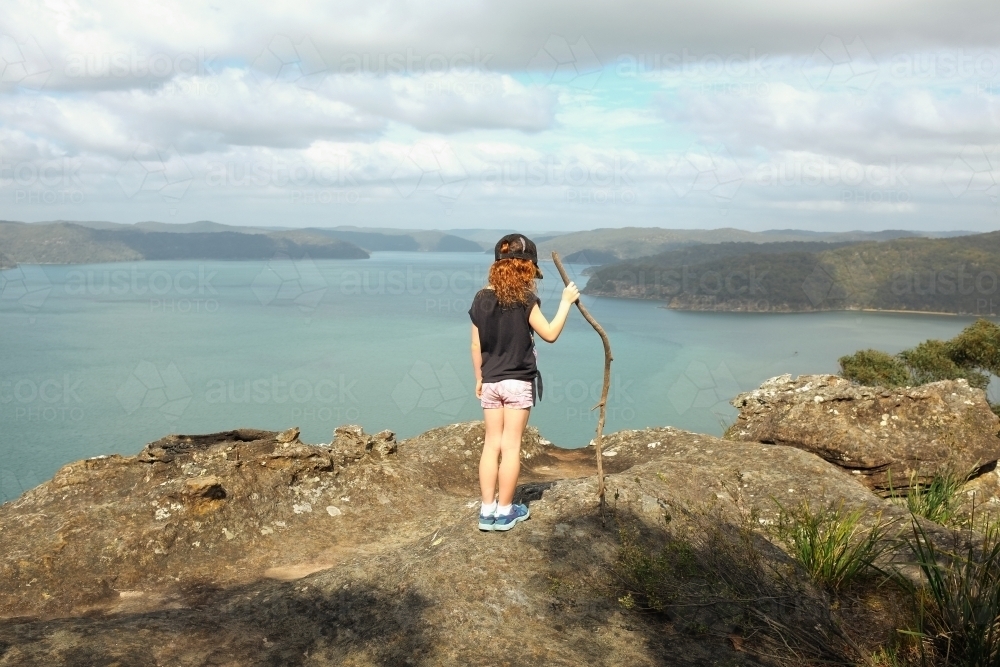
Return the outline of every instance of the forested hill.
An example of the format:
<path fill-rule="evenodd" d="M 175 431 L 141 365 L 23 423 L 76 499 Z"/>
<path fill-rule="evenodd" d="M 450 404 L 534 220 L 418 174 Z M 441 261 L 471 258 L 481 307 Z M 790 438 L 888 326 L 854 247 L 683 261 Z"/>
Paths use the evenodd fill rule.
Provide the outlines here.
<path fill-rule="evenodd" d="M 540 254 L 547 255 L 554 249 L 565 257 L 578 254 L 583 263 L 598 263 L 610 255 L 613 260 L 625 261 L 703 244 L 736 243 L 770 244 L 780 242 L 826 242 L 831 243 L 877 241 L 907 237 L 953 235 L 949 233 L 920 233 L 902 230 L 885 230 L 877 232 L 854 231 L 844 232 L 817 232 L 791 229 L 756 232 L 730 228 L 710 229 L 670 229 L 650 227 L 623 227 L 598 229 L 562 234 L 546 240 L 538 240 Z"/>
<path fill-rule="evenodd" d="M 698 246 L 599 267 L 593 274 L 583 292 L 595 295 L 664 300 L 673 309 L 737 311 L 795 311 L 868 309 L 986 315 L 1000 313 L 1000 232 L 949 238 L 901 238 L 887 241 L 844 244 L 812 243 L 728 243 Z"/>
<path fill-rule="evenodd" d="M 204 259 L 233 260 L 267 260 L 281 255 L 295 259 L 307 256 L 314 259 L 361 259 L 369 257 L 368 252 L 348 241 L 306 231 L 260 233 L 218 232 L 159 232 L 130 228 L 100 229 L 69 223 L 32 224 L 0 221 L 0 247 L 10 263 L 76 264 L 125 261 Z"/>

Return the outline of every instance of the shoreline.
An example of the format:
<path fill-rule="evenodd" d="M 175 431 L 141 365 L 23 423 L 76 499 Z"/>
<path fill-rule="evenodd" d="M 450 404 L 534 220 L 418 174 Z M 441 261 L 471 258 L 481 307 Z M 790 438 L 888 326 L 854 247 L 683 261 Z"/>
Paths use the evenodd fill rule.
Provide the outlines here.
<path fill-rule="evenodd" d="M 887 314 L 925 315 L 934 316 L 974 318 L 1000 318 L 1000 313 L 981 314 L 948 312 L 944 311 L 927 311 L 892 309 L 859 308 L 800 310 L 747 310 L 723 309 L 674 308 L 664 304 L 657 308 L 679 312 L 725 313 L 730 314 L 736 313 L 751 314 L 802 314 L 840 312 L 855 312 Z"/>

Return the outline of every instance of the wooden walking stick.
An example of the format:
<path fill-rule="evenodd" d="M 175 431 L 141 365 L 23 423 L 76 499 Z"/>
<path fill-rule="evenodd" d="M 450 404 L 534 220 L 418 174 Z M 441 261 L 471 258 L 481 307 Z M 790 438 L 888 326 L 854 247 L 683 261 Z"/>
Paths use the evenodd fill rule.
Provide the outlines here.
<path fill-rule="evenodd" d="M 605 498 L 605 490 L 602 457 L 602 435 L 605 422 L 607 398 L 609 393 L 611 363 L 613 359 L 609 339 L 606 333 L 599 323 L 593 318 L 582 303 L 577 299 L 576 304 L 581 314 L 591 325 L 600 336 L 603 342 L 605 359 L 603 387 L 600 401 L 592 409 L 600 408 L 599 416 L 594 443 L 596 451 L 598 476 L 598 494 L 603 509 Z M 553 261 L 564 283 L 568 285 L 570 281 L 557 252 L 553 251 L 552 256 Z"/>

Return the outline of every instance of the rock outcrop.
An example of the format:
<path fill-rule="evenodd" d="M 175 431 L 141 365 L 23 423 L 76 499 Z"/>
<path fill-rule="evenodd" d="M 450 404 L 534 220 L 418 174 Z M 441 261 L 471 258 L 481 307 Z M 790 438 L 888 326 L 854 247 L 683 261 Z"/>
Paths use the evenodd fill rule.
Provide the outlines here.
<path fill-rule="evenodd" d="M 481 533 L 475 528 L 478 509 L 477 466 L 483 438 L 482 422 L 449 425 L 398 443 L 389 431 L 370 436 L 357 427 L 340 427 L 329 445 L 302 444 L 295 428 L 281 433 L 244 429 L 202 436 L 169 436 L 148 445 L 135 457 L 108 456 L 66 465 L 50 480 L 0 508 L 0 665 L 392 665 L 654 665 L 751 664 L 757 635 L 745 636 L 724 617 L 696 633 L 656 616 L 627 610 L 611 594 L 623 516 L 654 535 L 691 508 L 709 508 L 723 517 L 738 517 L 741 502 L 757 505 L 761 524 L 773 522 L 777 500 L 786 505 L 841 503 L 902 520 L 905 511 L 871 493 L 855 477 L 798 448 L 725 440 L 665 427 L 609 434 L 604 444 L 609 505 L 603 511 L 597 502 L 592 448 L 566 451 L 552 446 L 532 428 L 525 434 L 519 499 L 530 503 L 533 518 L 508 533 Z M 795 568 L 780 550 L 768 552 L 788 572 Z M 799 609 L 793 623 L 810 618 Z"/>
<path fill-rule="evenodd" d="M 810 452 L 857 475 L 871 488 L 888 491 L 890 474 L 893 488 L 906 488 L 913 474 L 923 483 L 939 471 L 974 474 L 993 468 L 1000 454 L 1000 419 L 991 410 L 983 391 L 970 387 L 965 380 L 943 381 L 916 387 L 885 389 L 860 386 L 836 375 L 802 375 L 793 380 L 789 374 L 765 381 L 758 389 L 738 395 L 731 403 L 741 412 L 725 436 L 734 440 L 790 446 Z"/>

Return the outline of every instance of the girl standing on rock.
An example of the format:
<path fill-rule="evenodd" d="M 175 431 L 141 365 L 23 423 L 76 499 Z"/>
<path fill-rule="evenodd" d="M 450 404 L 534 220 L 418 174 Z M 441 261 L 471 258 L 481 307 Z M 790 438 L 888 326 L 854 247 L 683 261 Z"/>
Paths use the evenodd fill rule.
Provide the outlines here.
<path fill-rule="evenodd" d="M 543 277 L 538 265 L 536 245 L 524 236 L 512 234 L 502 238 L 495 246 L 495 261 L 489 270 L 489 285 L 476 294 L 469 312 L 472 322 L 471 352 L 476 381 L 476 395 L 484 409 L 485 439 L 479 468 L 482 502 L 479 518 L 479 529 L 485 531 L 506 531 L 531 515 L 526 505 L 512 503 L 520 468 L 520 446 L 531 408 L 542 395 L 541 378 L 537 370 L 534 332 L 547 342 L 555 342 L 561 333 L 572 305 L 579 297 L 579 291 L 572 282 L 564 288 L 558 310 L 552 321 L 547 321 L 540 309 L 540 300 L 535 292 L 535 279 Z"/>

